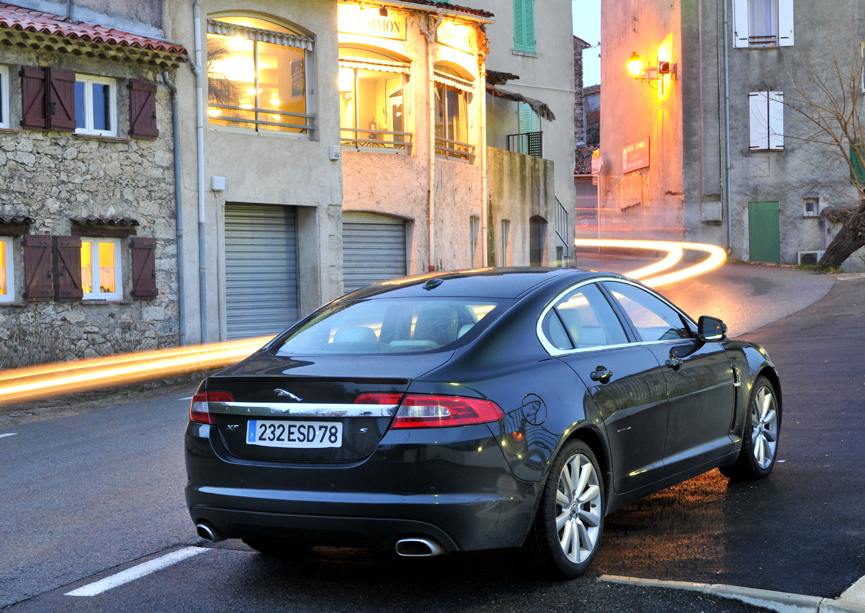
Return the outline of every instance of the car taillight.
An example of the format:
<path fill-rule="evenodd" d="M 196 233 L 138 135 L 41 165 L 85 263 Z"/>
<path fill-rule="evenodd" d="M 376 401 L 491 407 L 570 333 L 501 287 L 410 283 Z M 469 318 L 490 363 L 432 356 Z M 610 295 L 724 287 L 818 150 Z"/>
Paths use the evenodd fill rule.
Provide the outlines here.
<path fill-rule="evenodd" d="M 233 402 L 234 399 L 231 393 L 222 391 L 199 391 L 193 396 L 190 407 L 190 414 L 189 418 L 191 422 L 210 424 L 215 424 L 215 418 L 209 411 L 208 402 Z"/>
<path fill-rule="evenodd" d="M 391 428 L 418 428 L 459 426 L 494 422 L 503 419 L 504 414 L 500 407 L 491 401 L 479 399 L 453 396 L 423 395 L 407 395 L 403 400 Z"/>

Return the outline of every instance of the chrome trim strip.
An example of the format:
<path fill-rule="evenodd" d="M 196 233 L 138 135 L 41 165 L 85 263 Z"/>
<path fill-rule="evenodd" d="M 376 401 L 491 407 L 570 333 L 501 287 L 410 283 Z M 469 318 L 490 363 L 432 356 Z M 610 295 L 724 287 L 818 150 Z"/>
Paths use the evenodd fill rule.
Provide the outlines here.
<path fill-rule="evenodd" d="M 582 286 L 603 281 L 609 281 L 622 283 L 634 286 L 645 291 L 646 287 L 638 283 L 617 277 L 598 277 L 579 282 L 567 288 L 554 297 L 542 311 L 536 326 L 536 332 L 539 340 L 549 355 L 556 357 L 580 353 L 628 347 L 642 346 L 688 340 L 690 339 L 668 339 L 656 341 L 640 342 L 563 350 L 555 347 L 546 339 L 542 329 L 542 323 L 547 314 L 561 298 Z M 696 323 L 688 316 L 662 296 L 649 289 L 650 294 L 657 297 L 673 309 L 696 327 Z"/>
<path fill-rule="evenodd" d="M 400 405 L 344 404 L 292 403 L 223 402 L 208 402 L 209 412 L 216 414 L 251 416 L 266 416 L 277 415 L 285 417 L 319 417 L 342 418 L 371 417 L 392 417 Z"/>

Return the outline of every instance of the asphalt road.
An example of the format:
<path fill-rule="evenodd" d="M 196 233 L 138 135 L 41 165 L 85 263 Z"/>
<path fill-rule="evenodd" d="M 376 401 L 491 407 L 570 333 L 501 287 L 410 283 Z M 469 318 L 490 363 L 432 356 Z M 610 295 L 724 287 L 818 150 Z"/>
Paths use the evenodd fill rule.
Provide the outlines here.
<path fill-rule="evenodd" d="M 717 470 L 619 510 L 608 518 L 602 548 L 589 575 L 571 582 L 547 582 L 528 573 L 518 552 L 505 551 L 453 554 L 410 563 L 385 553 L 317 548 L 308 559 L 292 562 L 269 560 L 234 542 L 222 543 L 200 555 L 94 597 L 69 597 L 64 593 L 186 545 L 200 544 L 184 506 L 182 436 L 190 394 L 144 400 L 0 430 L 0 607 L 15 611 L 341 611 L 394 611 L 415 608 L 456 611 L 564 610 L 669 611 L 755 611 L 747 605 L 692 593 L 598 583 L 600 573 L 717 583 L 834 597 L 865 573 L 865 508 L 860 467 L 865 455 L 865 363 L 861 357 L 865 334 L 865 279 L 840 281 L 813 306 L 744 336 L 763 344 L 779 366 L 785 395 L 779 463 L 770 479 L 754 484 L 730 484 Z M 741 312 L 743 329 L 766 315 L 766 309 L 827 291 L 834 278 L 766 268 L 770 275 L 772 298 L 748 317 L 750 307 Z M 690 295 L 702 297 L 701 311 L 730 318 L 721 306 L 736 299 L 722 294 L 739 286 L 760 285 L 733 273 L 726 289 L 713 280 L 711 294 L 697 285 Z M 747 276 L 757 267 L 736 266 Z M 674 291 L 689 295 L 685 283 Z M 787 282 L 788 273 L 805 279 Z"/>

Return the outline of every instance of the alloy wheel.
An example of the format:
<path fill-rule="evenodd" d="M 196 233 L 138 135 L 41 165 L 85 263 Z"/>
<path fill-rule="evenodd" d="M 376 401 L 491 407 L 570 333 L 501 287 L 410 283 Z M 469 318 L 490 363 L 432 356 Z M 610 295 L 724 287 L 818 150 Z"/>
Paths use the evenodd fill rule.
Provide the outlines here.
<path fill-rule="evenodd" d="M 768 387 L 763 387 L 758 390 L 751 407 L 752 443 L 752 451 L 756 462 L 760 468 L 765 469 L 771 465 L 775 455 L 778 437 L 777 405 L 772 391 Z"/>
<path fill-rule="evenodd" d="M 556 530 L 560 544 L 565 555 L 571 562 L 579 564 L 589 558 L 594 550 L 600 536 L 601 512 L 601 490 L 599 484 L 597 471 L 591 461 L 584 454 L 576 454 L 564 463 L 558 480 L 556 496 Z"/>

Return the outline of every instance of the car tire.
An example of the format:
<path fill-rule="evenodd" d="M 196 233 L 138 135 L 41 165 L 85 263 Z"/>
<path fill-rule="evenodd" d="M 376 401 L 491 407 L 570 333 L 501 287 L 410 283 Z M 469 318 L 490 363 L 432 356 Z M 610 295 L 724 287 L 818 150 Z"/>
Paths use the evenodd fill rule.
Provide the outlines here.
<path fill-rule="evenodd" d="M 266 556 L 283 559 L 296 559 L 305 557 L 315 545 L 281 543 L 277 541 L 271 542 L 243 539 L 243 542 L 252 549 Z"/>
<path fill-rule="evenodd" d="M 755 382 L 748 405 L 741 448 L 735 463 L 718 469 L 723 475 L 733 480 L 748 481 L 764 479 L 770 474 L 776 462 L 781 423 L 781 408 L 777 401 L 777 395 L 771 382 L 765 377 L 759 376 Z"/>
<path fill-rule="evenodd" d="M 584 574 L 593 561 L 599 547 L 604 523 L 605 496 L 602 472 L 594 454 L 587 444 L 579 440 L 573 440 L 566 444 L 556 457 L 542 492 L 539 507 L 525 545 L 529 552 L 544 575 L 565 578 L 573 578 Z"/>

